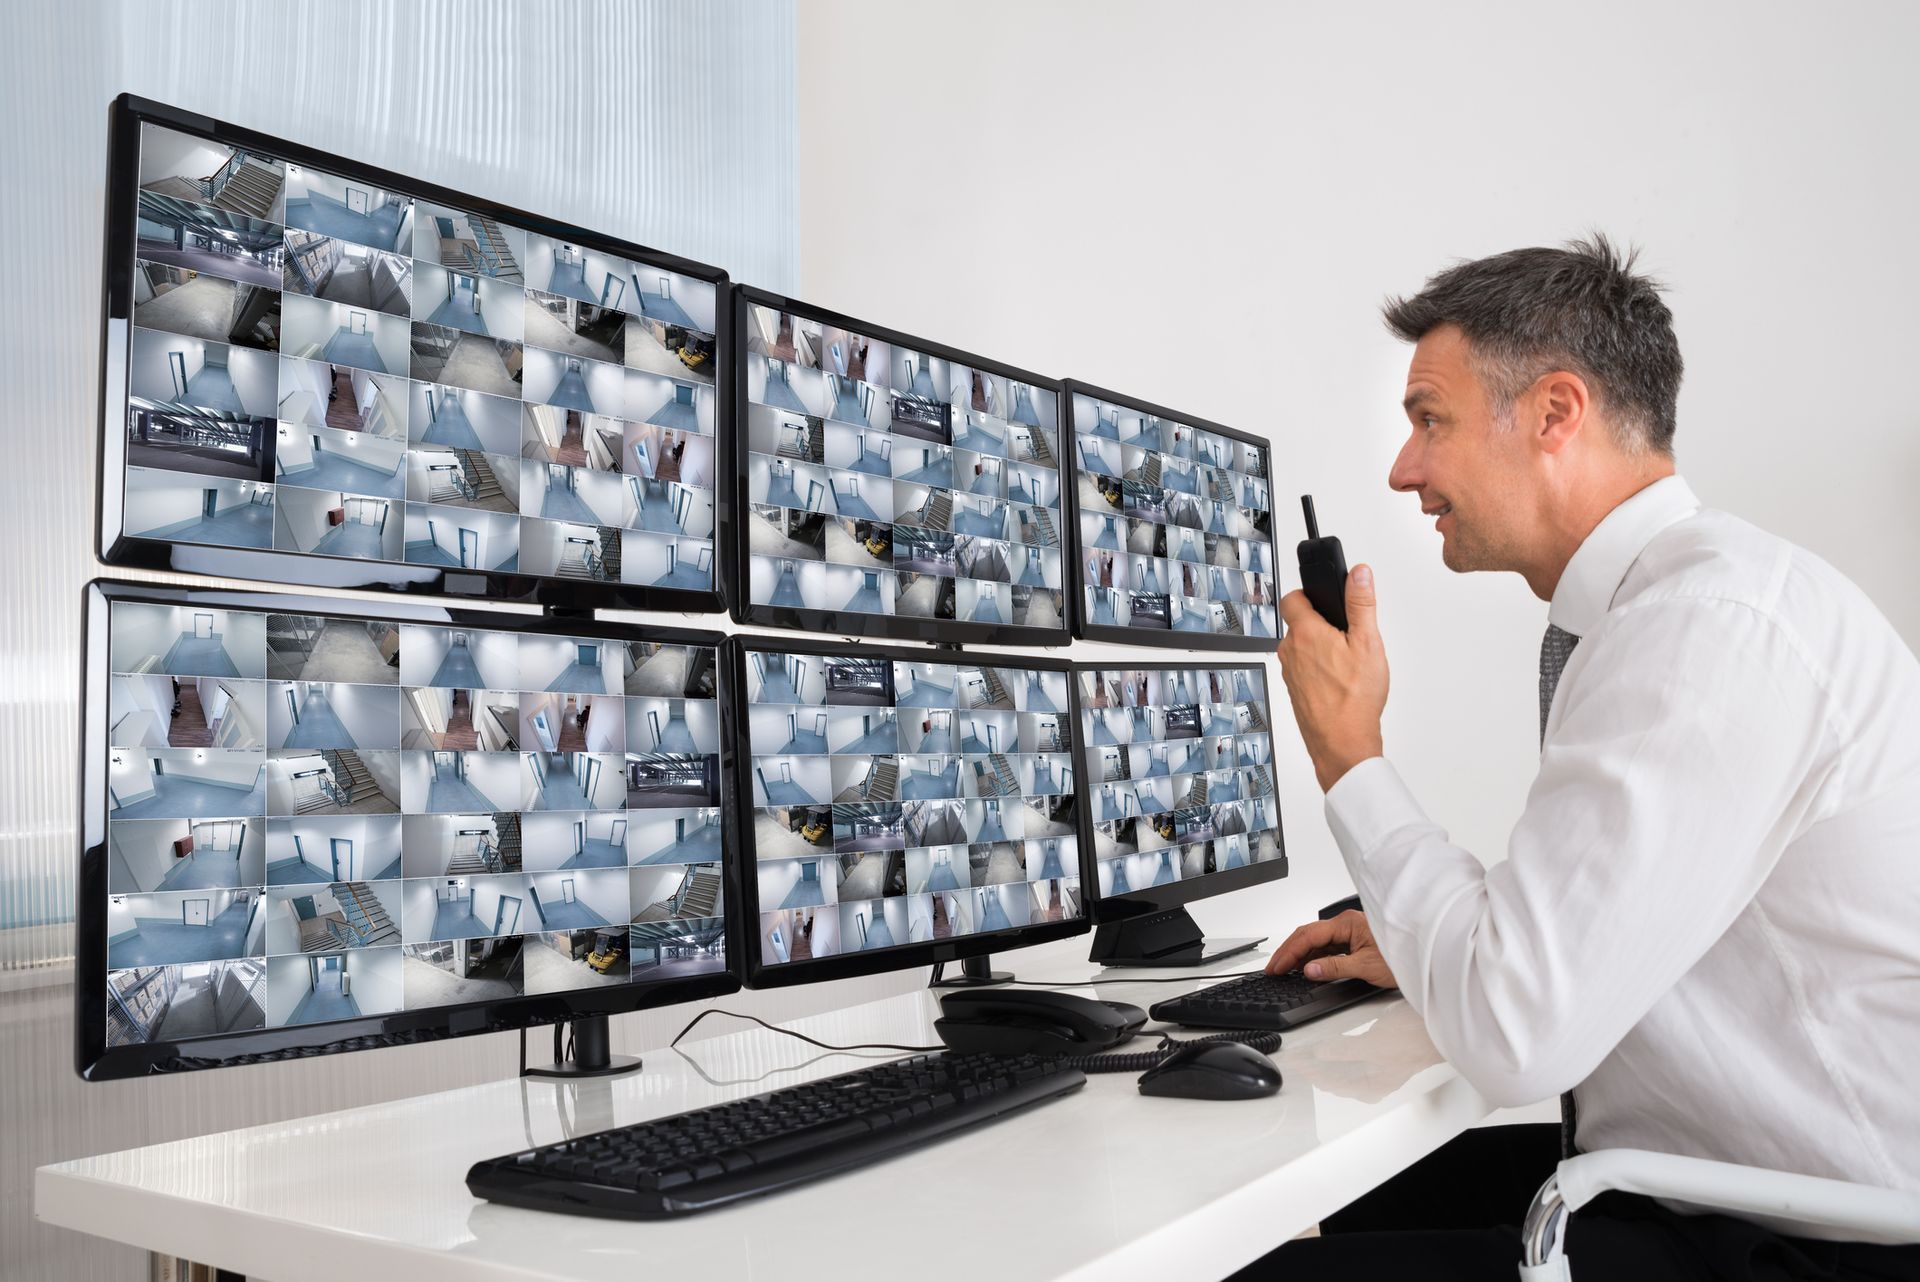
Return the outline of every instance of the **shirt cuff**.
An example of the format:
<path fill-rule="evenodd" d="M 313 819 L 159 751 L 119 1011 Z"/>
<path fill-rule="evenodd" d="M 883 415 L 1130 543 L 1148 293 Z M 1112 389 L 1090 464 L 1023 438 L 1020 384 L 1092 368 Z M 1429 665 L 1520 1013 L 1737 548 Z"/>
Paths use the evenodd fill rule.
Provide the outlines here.
<path fill-rule="evenodd" d="M 1405 826 L 1430 823 L 1428 816 L 1388 760 L 1382 756 L 1368 759 L 1350 768 L 1326 793 L 1323 802 L 1326 819 L 1357 886 L 1363 891 L 1367 888 L 1361 884 L 1361 868 L 1366 855 L 1377 848 L 1389 834 Z"/>

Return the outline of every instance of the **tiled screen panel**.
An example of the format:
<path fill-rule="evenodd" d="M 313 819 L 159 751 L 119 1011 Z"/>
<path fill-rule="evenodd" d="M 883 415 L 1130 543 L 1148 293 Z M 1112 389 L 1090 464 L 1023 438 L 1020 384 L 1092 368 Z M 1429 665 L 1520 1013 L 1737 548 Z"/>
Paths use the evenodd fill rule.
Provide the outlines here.
<path fill-rule="evenodd" d="M 1046 628 L 1064 627 L 1058 393 L 757 304 L 748 308 L 744 350 L 747 367 L 747 601 L 755 605 Z"/>
<path fill-rule="evenodd" d="M 1102 897 L 1198 878 L 1282 857 L 1273 771 L 1266 671 L 1261 666 L 1209 666 L 1193 668 L 1121 668 L 1079 671 L 1083 755 L 1099 891 Z"/>
<path fill-rule="evenodd" d="M 823 957 L 1007 930 L 1082 917 L 1068 673 L 1001 666 L 789 654 L 747 649 L 749 758 L 740 787 L 752 789 L 752 875 L 757 881 L 760 963 L 770 968 Z"/>
<path fill-rule="evenodd" d="M 724 971 L 723 835 L 714 652 L 711 648 L 118 601 L 111 604 L 108 791 L 108 1046 L 184 1039 Z"/>
<path fill-rule="evenodd" d="M 608 583 L 710 591 L 714 588 L 716 286 L 480 215 L 146 123 L 141 137 L 124 478 L 125 535 L 151 539 Z"/>
<path fill-rule="evenodd" d="M 1073 412 L 1077 456 L 1081 609 L 1087 624 L 1162 633 L 1206 633 L 1220 636 L 1277 637 L 1277 606 L 1268 448 L 1075 393 Z"/>

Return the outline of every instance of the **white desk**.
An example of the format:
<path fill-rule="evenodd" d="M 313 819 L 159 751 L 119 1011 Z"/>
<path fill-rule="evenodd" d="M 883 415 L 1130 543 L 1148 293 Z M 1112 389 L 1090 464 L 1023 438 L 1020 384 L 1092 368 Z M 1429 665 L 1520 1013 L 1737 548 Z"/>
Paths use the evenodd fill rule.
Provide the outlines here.
<path fill-rule="evenodd" d="M 51 1165 L 37 1171 L 35 1212 L 43 1221 L 276 1282 L 335 1282 L 342 1277 L 437 1279 L 567 1279 L 643 1276 L 845 1282 L 866 1278 L 1012 1282 L 1025 1279 L 1217 1278 L 1247 1264 L 1486 1116 L 1492 1107 L 1437 1055 L 1413 1011 L 1398 997 L 1380 997 L 1290 1034 L 1276 1058 L 1287 1080 L 1279 1096 L 1260 1101 L 1202 1102 L 1141 1097 L 1132 1074 L 1093 1075 L 1083 1091 L 921 1151 L 796 1190 L 673 1223 L 633 1223 L 546 1214 L 492 1205 L 467 1194 L 463 1175 L 474 1160 L 847 1070 L 859 1062 L 756 1027 L 650 1054 L 640 1075 L 571 1085 L 517 1080 Z M 931 1044 L 936 995 L 918 992 L 795 1022 L 795 1027 L 825 1041 Z M 1147 1005 L 1181 986 L 1120 983 L 1076 991 Z M 1089 979 L 1097 972 L 1083 961 L 1052 965 L 1022 978 Z M 1213 971 L 1245 970 L 1258 953 L 1228 960 Z M 734 1022 L 713 1015 L 697 1031 Z"/>

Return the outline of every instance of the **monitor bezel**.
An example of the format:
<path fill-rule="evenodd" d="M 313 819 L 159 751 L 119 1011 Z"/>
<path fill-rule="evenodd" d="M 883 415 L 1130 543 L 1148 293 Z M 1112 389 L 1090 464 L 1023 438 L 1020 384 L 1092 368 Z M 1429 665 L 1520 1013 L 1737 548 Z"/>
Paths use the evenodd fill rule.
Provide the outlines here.
<path fill-rule="evenodd" d="M 763 989 L 862 976 L 959 961 L 1089 933 L 1094 925 L 1090 909 L 1077 919 L 940 941 L 901 945 L 871 953 L 840 954 L 799 963 L 768 965 L 758 955 L 758 918 L 757 854 L 752 827 L 754 807 L 750 788 L 739 786 L 738 769 L 725 776 L 735 784 L 735 822 L 741 854 L 726 870 L 735 879 L 727 891 L 738 908 L 740 970 L 746 988 Z M 740 701 L 722 704 L 722 737 L 736 767 L 752 758 L 745 698 L 748 690 L 745 654 L 750 649 L 820 657 L 846 657 L 853 653 L 848 646 L 783 635 L 733 634 L 723 647 L 723 660 Z M 1022 666 L 1068 674 L 1069 714 L 1078 744 L 1079 708 L 1071 664 L 1064 659 L 985 653 L 957 648 L 919 649 L 891 646 L 858 646 L 857 656 L 895 661 L 990 666 Z M 1074 799 L 1082 818 L 1076 826 L 1077 861 L 1084 903 L 1089 866 L 1085 842 L 1084 795 L 1079 784 L 1084 762 L 1076 759 Z"/>
<path fill-rule="evenodd" d="M 110 898 L 106 766 L 110 745 L 108 697 L 112 678 L 108 608 L 114 603 L 194 605 L 267 613 L 284 612 L 526 633 L 720 647 L 724 638 L 719 632 L 599 622 L 580 617 L 510 614 L 395 600 L 365 601 L 292 594 L 191 588 L 97 579 L 83 589 L 78 816 L 80 854 L 75 921 L 75 1069 L 82 1079 L 96 1081 L 226 1066 L 305 1050 L 310 1053 L 367 1049 L 539 1026 L 577 1017 L 616 1014 L 730 995 L 740 988 L 738 914 L 726 916 L 727 969 L 716 974 L 426 1008 L 314 1025 L 294 1025 L 123 1047 L 107 1047 L 107 911 Z M 731 691 L 726 663 L 716 654 L 716 702 L 725 708 Z"/>
<path fill-rule="evenodd" d="M 721 375 L 733 346 L 728 276 L 724 270 L 385 169 L 130 94 L 122 94 L 111 104 L 104 227 L 99 436 L 102 462 L 96 477 L 96 553 L 109 566 L 319 588 L 407 595 L 431 594 L 483 602 L 507 602 L 587 609 L 599 607 L 690 613 L 720 613 L 726 610 L 723 581 L 732 489 L 723 482 L 732 466 L 730 406 Z M 135 265 L 140 130 L 147 123 L 262 152 L 331 174 L 357 178 L 410 197 L 479 214 L 712 284 L 715 289 L 715 403 L 716 465 L 713 585 L 705 591 L 366 560 L 309 553 L 179 542 L 131 535 L 124 528 L 129 362 L 133 328 L 131 280 Z"/>
<path fill-rule="evenodd" d="M 1290 868 L 1284 837 L 1284 812 L 1278 788 L 1277 768 L 1269 768 L 1275 776 L 1275 833 L 1280 849 L 1278 858 L 1192 879 L 1110 895 L 1100 893 L 1094 849 L 1091 807 L 1092 782 L 1086 757 L 1084 718 L 1076 720 L 1076 743 L 1081 756 L 1076 769 L 1076 784 L 1080 787 L 1081 843 L 1084 870 L 1082 882 L 1090 919 L 1097 925 L 1168 912 L 1200 900 L 1285 878 Z M 1122 659 L 1075 662 L 1073 698 L 1077 712 L 1080 708 L 1078 674 L 1119 669 L 1135 670 L 1190 671 L 1208 668 L 1249 667 L 1259 670 L 1266 691 L 1271 739 L 1272 686 L 1265 663 L 1220 656 L 1196 656 L 1194 662 L 1182 663 L 1159 658 L 1147 662 Z"/>
<path fill-rule="evenodd" d="M 1159 649 L 1252 652 L 1276 648 L 1284 631 L 1276 608 L 1283 593 L 1276 536 L 1273 574 L 1276 636 L 1267 638 L 1135 628 L 1093 623 L 1086 617 L 1077 485 L 1081 474 L 1073 401 L 1076 393 L 1265 449 L 1269 466 L 1268 486 L 1272 498 L 1274 446 L 1269 439 L 1081 381 L 1063 381 L 1063 436 L 1071 431 L 1077 444 L 1070 451 L 1063 446 L 1071 478 L 1064 501 L 1075 555 L 1063 577 L 1071 583 L 1067 615 L 1074 638 Z"/>
<path fill-rule="evenodd" d="M 731 603 L 731 616 L 737 624 L 894 641 L 1007 646 L 1060 646 L 1070 642 L 1070 616 L 1063 601 L 1060 627 L 1044 628 L 1008 623 L 997 624 L 756 604 L 749 600 L 751 541 L 743 531 L 735 530 L 725 593 Z M 749 420 L 747 350 L 745 344 L 747 307 L 755 305 L 769 307 L 964 366 L 973 367 L 1056 394 L 1062 432 L 1067 422 L 1062 381 L 748 285 L 734 284 L 730 326 L 735 341 L 729 382 L 734 400 L 732 412 L 736 467 L 733 510 L 743 522 L 749 506 L 746 458 L 750 452 L 744 438 Z M 1060 511 L 1063 593 L 1074 542 L 1065 527 L 1068 520 L 1067 474 L 1062 465 L 1060 476 L 1062 494 Z"/>

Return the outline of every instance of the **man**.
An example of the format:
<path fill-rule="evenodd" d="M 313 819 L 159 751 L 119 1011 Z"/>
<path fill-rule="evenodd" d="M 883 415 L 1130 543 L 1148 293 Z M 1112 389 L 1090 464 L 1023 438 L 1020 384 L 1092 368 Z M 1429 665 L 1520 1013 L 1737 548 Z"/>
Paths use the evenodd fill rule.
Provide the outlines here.
<path fill-rule="evenodd" d="M 1366 909 L 1300 928 L 1275 953 L 1268 967 L 1399 987 L 1447 1058 L 1496 1105 L 1521 1105 L 1571 1091 L 1579 1149 L 1644 1148 L 1891 1187 L 1920 1189 L 1920 664 L 1868 598 L 1829 565 L 1731 515 L 1701 506 L 1675 470 L 1672 445 L 1683 362 L 1659 288 L 1600 237 L 1559 249 L 1524 249 L 1453 267 L 1385 310 L 1390 330 L 1414 345 L 1404 403 L 1412 429 L 1388 480 L 1435 516 L 1449 569 L 1515 571 L 1550 608 L 1541 659 L 1541 766 L 1503 861 L 1486 868 L 1430 820 L 1383 755 L 1380 721 L 1389 675 L 1368 566 L 1348 576 L 1346 633 L 1327 625 L 1296 590 L 1281 602 L 1288 634 L 1278 649 L 1296 720 L 1325 796 L 1325 813 Z M 1476 1129 L 1325 1222 L 1322 1237 L 1290 1244 L 1251 1269 L 1262 1276 L 1512 1278 L 1521 1216 L 1562 1152 L 1560 1126 Z M 1573 1218 L 1567 1247 L 1576 1277 L 1920 1277 L 1920 1250 L 1786 1238 L 1742 1219 L 1679 1214 L 1652 1201 L 1612 1194 Z"/>

